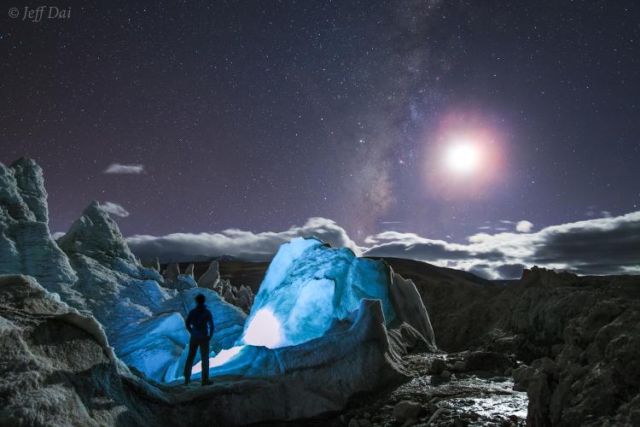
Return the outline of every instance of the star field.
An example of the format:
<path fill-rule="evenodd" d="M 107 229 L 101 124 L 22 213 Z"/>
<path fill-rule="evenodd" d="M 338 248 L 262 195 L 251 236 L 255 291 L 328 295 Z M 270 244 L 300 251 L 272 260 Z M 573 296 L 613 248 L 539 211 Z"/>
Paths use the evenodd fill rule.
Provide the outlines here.
<path fill-rule="evenodd" d="M 0 32 L 1 69 L 0 162 L 9 163 L 21 156 L 34 157 L 45 170 L 53 231 L 65 231 L 92 199 L 120 204 L 131 214 L 118 221 L 125 234 L 213 231 L 236 227 L 255 231 L 280 230 L 318 216 L 334 219 L 357 240 L 389 228 L 459 241 L 489 223 L 526 220 L 541 226 L 588 218 L 589 212 L 628 213 L 640 207 L 640 48 L 640 7 L 633 1 L 454 2 L 413 0 L 393 2 L 363 1 L 330 1 L 108 2 L 90 6 L 83 2 L 69 2 L 73 14 L 67 20 L 31 22 L 4 15 Z M 471 197 L 453 199 L 430 190 L 428 159 L 444 119 L 455 115 L 457 126 L 487 129 L 500 136 L 505 167 L 498 180 Z M 112 164 L 143 165 L 142 173 L 103 173 Z"/>

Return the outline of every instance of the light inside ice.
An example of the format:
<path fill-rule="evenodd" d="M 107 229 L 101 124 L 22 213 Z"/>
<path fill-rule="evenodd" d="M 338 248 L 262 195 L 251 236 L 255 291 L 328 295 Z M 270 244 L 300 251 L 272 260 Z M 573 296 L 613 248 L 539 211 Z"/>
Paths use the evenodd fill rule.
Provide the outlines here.
<path fill-rule="evenodd" d="M 229 349 L 223 349 L 217 354 L 213 357 L 209 358 L 209 365 L 210 369 L 221 366 L 231 360 L 240 353 L 244 346 L 235 346 Z M 192 369 L 192 374 L 200 374 L 202 371 L 202 362 L 197 362 Z"/>
<path fill-rule="evenodd" d="M 381 301 L 386 325 L 396 318 L 390 300 L 388 271 L 382 262 L 356 257 L 352 251 L 346 248 L 331 248 L 316 239 L 296 238 L 282 245 L 273 259 L 260 286 L 250 313 L 246 320 L 243 333 L 231 349 L 223 350 L 210 360 L 210 368 L 219 367 L 233 361 L 237 363 L 255 353 L 248 351 L 243 352 L 241 348 L 264 347 L 271 349 L 298 345 L 324 336 L 335 322 L 348 319 L 359 306 L 362 299 L 376 299 Z M 193 373 L 201 372 L 201 364 L 194 365 Z M 265 372 L 270 372 L 269 367 L 264 367 Z M 222 369 L 217 372 L 221 374 L 226 370 Z"/>
<path fill-rule="evenodd" d="M 260 310 L 254 315 L 246 329 L 244 335 L 243 340 L 245 344 L 256 346 L 264 346 L 270 348 L 276 348 L 281 344 L 283 339 L 280 322 L 269 308 L 265 308 Z"/>

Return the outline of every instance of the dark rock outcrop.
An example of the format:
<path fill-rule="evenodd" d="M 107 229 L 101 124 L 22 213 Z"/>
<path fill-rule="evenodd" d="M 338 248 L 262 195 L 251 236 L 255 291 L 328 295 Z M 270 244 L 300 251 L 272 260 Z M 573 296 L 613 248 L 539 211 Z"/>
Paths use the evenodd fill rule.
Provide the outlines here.
<path fill-rule="evenodd" d="M 561 275 L 541 270 L 532 272 L 523 278 L 526 289 L 516 303 L 510 319 L 510 327 L 518 335 L 518 353 L 535 359 L 529 365 L 517 369 L 514 373 L 517 386 L 527 391 L 529 396 L 529 424 L 539 426 L 556 425 L 561 426 L 640 425 L 640 280 L 631 277 L 595 278 Z M 532 280 L 531 275 L 539 277 L 541 281 Z"/>
<path fill-rule="evenodd" d="M 87 426 L 110 425 L 133 426 L 159 422 L 158 417 L 131 395 L 127 381 L 136 381 L 116 359 L 99 324 L 94 318 L 81 314 L 55 298 L 32 279 L 24 276 L 0 276 L 0 352 L 2 359 L 0 366 L 0 425 L 7 426 L 83 425 Z"/>
<path fill-rule="evenodd" d="M 455 372 L 482 371 L 511 372 L 512 357 L 527 363 L 513 371 L 517 386 L 529 394 L 528 423 L 533 426 L 614 425 L 640 425 L 640 320 L 640 276 L 585 277 L 538 268 L 525 270 L 522 279 L 505 285 L 490 283 L 471 277 L 463 273 L 431 266 L 422 267 L 412 261 L 386 260 L 402 275 L 413 279 L 429 311 L 439 345 L 446 349 L 473 350 L 449 368 Z M 438 361 L 432 369 L 439 372 L 444 368 Z"/>

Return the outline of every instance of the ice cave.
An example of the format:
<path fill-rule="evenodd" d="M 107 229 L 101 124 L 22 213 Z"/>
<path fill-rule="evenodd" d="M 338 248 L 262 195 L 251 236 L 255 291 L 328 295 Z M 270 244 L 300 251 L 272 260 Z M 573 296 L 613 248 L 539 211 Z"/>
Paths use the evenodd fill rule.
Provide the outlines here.
<path fill-rule="evenodd" d="M 389 275 L 384 264 L 379 261 L 356 257 L 351 250 L 344 248 L 335 249 L 314 238 L 296 238 L 282 245 L 270 265 L 257 295 L 241 336 L 232 348 L 222 350 L 213 354 L 210 360 L 211 375 L 236 374 L 247 374 L 245 363 L 250 364 L 255 356 L 273 349 L 298 345 L 325 335 L 337 321 L 346 321 L 358 308 L 362 299 L 380 300 L 385 321 L 388 325 L 396 318 L 389 294 Z M 273 367 L 267 367 L 264 372 L 250 372 L 256 375 L 272 374 L 277 371 Z M 194 376 L 201 372 L 201 362 L 194 366 Z M 260 349 L 249 349 L 245 347 L 263 347 Z M 177 378 L 166 378 L 170 381 Z"/>

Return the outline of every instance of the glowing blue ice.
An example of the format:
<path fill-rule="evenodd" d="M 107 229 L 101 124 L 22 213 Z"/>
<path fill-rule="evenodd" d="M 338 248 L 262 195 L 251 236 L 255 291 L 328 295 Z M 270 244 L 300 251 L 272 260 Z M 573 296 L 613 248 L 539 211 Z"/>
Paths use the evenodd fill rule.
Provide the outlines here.
<path fill-rule="evenodd" d="M 275 316 L 273 312 L 270 309 L 264 308 L 256 312 L 252 321 L 252 327 L 247 329 L 243 337 L 243 341 L 247 344 L 257 346 L 264 346 L 270 348 L 274 348 L 279 346 L 283 340 L 280 322 Z"/>
<path fill-rule="evenodd" d="M 344 248 L 331 248 L 316 239 L 296 238 L 282 245 L 270 265 L 257 295 L 239 344 L 244 344 L 274 348 L 300 344 L 323 335 L 336 320 L 344 320 L 357 309 L 362 299 L 379 299 L 382 303 L 386 324 L 396 318 L 389 297 L 388 272 L 381 262 L 363 258 L 357 258 L 351 250 Z"/>
<path fill-rule="evenodd" d="M 396 318 L 390 300 L 388 271 L 382 262 L 356 257 L 351 250 L 343 248 L 334 249 L 315 239 L 296 238 L 281 246 L 271 263 L 263 280 L 241 337 L 232 348 L 223 350 L 209 358 L 211 376 L 230 375 L 260 376 L 281 374 L 284 370 L 279 350 L 267 350 L 299 345 L 325 335 L 337 320 L 353 320 L 353 313 L 360 309 L 362 299 L 375 299 L 380 300 L 387 325 Z M 199 378 L 202 368 L 201 363 L 197 362 L 192 370 L 193 378 Z"/>
<path fill-rule="evenodd" d="M 209 365 L 210 369 L 217 368 L 234 359 L 244 348 L 244 346 L 236 346 L 229 349 L 224 349 L 214 356 L 209 358 Z M 195 364 L 192 369 L 192 374 L 196 379 L 201 374 L 202 370 L 202 362 L 200 361 Z"/>

